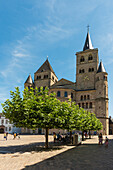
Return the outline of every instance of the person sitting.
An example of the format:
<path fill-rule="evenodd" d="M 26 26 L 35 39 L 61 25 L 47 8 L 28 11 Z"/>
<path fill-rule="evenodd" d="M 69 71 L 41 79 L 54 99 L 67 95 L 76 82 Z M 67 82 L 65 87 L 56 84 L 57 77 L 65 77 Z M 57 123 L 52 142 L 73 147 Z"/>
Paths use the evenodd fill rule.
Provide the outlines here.
<path fill-rule="evenodd" d="M 57 135 L 57 140 L 60 141 L 61 139 L 60 131 Z"/>

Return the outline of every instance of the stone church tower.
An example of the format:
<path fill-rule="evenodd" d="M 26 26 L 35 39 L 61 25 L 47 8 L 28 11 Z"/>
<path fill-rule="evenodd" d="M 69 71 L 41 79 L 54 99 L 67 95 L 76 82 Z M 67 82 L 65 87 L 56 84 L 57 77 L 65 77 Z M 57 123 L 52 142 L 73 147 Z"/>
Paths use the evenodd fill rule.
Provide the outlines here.
<path fill-rule="evenodd" d="M 58 81 L 58 79 L 50 64 L 48 60 L 48 57 L 47 59 L 43 64 L 34 74 L 34 83 L 31 76 L 32 75 L 29 75 L 25 83 L 24 82 L 24 87 L 29 87 L 27 88 L 34 87 L 34 88 L 37 87 L 40 91 L 40 87 L 44 87 L 42 88 L 45 89 L 45 87 L 51 88 L 49 87 L 51 86 Z"/>
<path fill-rule="evenodd" d="M 96 75 L 95 81 L 97 82 L 95 82 L 96 94 L 95 110 L 95 112 L 97 117 L 99 118 L 103 125 L 103 134 L 108 134 L 109 129 L 108 125 L 109 123 L 109 121 L 108 116 L 109 118 L 108 111 L 108 86 L 107 75 L 108 75 L 106 71 L 105 70 L 104 66 L 103 65 L 101 61 Z"/>
<path fill-rule="evenodd" d="M 87 110 L 96 114 L 97 118 L 99 118 L 103 125 L 103 134 L 108 134 L 109 130 L 108 108 L 108 88 L 107 75 L 108 75 L 101 61 L 100 64 L 99 64 L 98 53 L 98 49 L 96 48 L 94 49 L 91 42 L 89 31 L 87 33 L 85 44 L 83 50 L 84 51 L 78 52 L 76 54 L 76 96 L 76 101 L 79 106 Z"/>
<path fill-rule="evenodd" d="M 88 30 L 84 46 L 82 51 L 76 53 L 76 82 L 72 82 L 63 78 L 58 81 L 58 79 L 49 62 L 48 59 L 44 62 L 40 68 L 34 73 L 34 81 L 31 77 L 31 75 L 29 75 L 25 83 L 24 82 L 24 87 L 28 87 L 28 88 L 32 87 L 36 87 L 40 90 L 41 85 L 45 90 L 45 87 L 48 87 L 50 92 L 55 92 L 58 99 L 62 101 L 67 101 L 70 99 L 75 102 L 81 107 L 90 112 L 95 113 L 97 118 L 99 118 L 103 125 L 103 128 L 102 133 L 106 135 L 108 135 L 109 131 L 109 127 L 108 108 L 108 86 L 107 75 L 108 75 L 103 65 L 102 60 L 99 64 L 98 49 L 93 47 L 91 40 L 90 35 Z"/>

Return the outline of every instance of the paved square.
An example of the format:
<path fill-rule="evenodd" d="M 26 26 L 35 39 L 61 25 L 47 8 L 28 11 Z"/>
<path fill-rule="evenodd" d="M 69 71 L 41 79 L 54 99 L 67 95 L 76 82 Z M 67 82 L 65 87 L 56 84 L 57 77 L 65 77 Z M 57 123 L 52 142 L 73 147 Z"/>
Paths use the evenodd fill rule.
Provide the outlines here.
<path fill-rule="evenodd" d="M 104 145 L 100 146 L 98 144 L 98 137 L 96 136 L 83 142 L 83 145 L 77 147 L 73 146 L 61 146 L 61 148 L 52 149 L 46 150 L 41 147 L 42 145 L 43 147 L 45 139 L 44 135 L 22 135 L 20 139 L 13 140 L 13 136 L 12 135 L 8 135 L 8 140 L 6 141 L 4 140 L 3 135 L 0 135 L 0 170 L 18 170 L 22 169 L 29 170 L 69 170 L 101 170 L 106 170 L 113 169 L 113 136 L 108 136 L 109 140 L 109 145 L 107 149 Z M 49 135 L 49 142 L 53 141 L 53 137 Z"/>

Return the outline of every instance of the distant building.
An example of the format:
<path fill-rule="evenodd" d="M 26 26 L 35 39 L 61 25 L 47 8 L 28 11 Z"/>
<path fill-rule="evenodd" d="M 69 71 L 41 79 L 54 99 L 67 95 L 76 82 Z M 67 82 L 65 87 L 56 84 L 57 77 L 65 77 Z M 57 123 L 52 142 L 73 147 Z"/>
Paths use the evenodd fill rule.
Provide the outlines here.
<path fill-rule="evenodd" d="M 21 128 L 16 128 L 13 123 L 10 122 L 8 118 L 7 120 L 5 117 L 1 112 L 0 114 L 0 133 L 9 132 L 7 133 L 12 133 L 16 131 L 17 133 L 21 133 Z"/>
<path fill-rule="evenodd" d="M 108 135 L 109 133 L 109 127 L 108 106 L 108 82 L 107 78 L 108 74 L 105 69 L 103 65 L 102 60 L 99 64 L 98 50 L 97 48 L 93 48 L 92 43 L 90 37 L 89 31 L 88 30 L 84 46 L 82 51 L 76 53 L 76 82 L 72 82 L 63 78 L 62 79 L 58 81 L 58 79 L 49 62 L 48 59 L 44 62 L 42 66 L 34 73 L 34 81 L 31 76 L 32 75 L 29 75 L 24 85 L 24 87 L 29 87 L 27 88 L 33 87 L 33 88 L 37 87 L 40 90 L 41 85 L 45 90 L 45 86 L 49 88 L 50 92 L 55 92 L 58 99 L 62 101 L 66 101 L 71 98 L 73 102 L 74 101 L 81 107 L 87 110 L 88 111 L 95 113 L 96 117 L 102 122 L 103 126 L 103 128 L 102 133 Z M 63 67 L 62 70 L 63 72 Z"/>
<path fill-rule="evenodd" d="M 113 135 L 113 117 L 112 119 L 110 115 L 109 120 L 109 135 Z"/>

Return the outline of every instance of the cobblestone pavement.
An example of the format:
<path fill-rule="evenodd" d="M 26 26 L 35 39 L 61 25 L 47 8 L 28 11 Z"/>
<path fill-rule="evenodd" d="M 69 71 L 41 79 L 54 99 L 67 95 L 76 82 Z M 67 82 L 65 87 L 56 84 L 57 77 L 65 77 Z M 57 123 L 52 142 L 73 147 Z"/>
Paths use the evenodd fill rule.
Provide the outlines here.
<path fill-rule="evenodd" d="M 57 147 L 53 149 L 46 150 L 40 146 L 44 146 L 44 141 L 45 139 L 43 135 L 28 135 L 22 135 L 20 139 L 13 140 L 12 136 L 10 135 L 9 134 L 8 139 L 6 142 L 3 138 L 3 135 L 0 135 L 0 170 L 21 170 L 19 169 L 28 170 L 106 170 L 113 169 L 113 136 L 108 136 L 109 140 L 109 145 L 107 149 L 104 145 L 100 146 L 98 144 L 98 139 L 95 135 L 92 139 L 88 139 L 82 143 L 84 144 L 79 146 L 78 147 L 72 146 L 65 146 Z M 53 140 L 52 136 L 49 136 L 49 141 Z"/>

